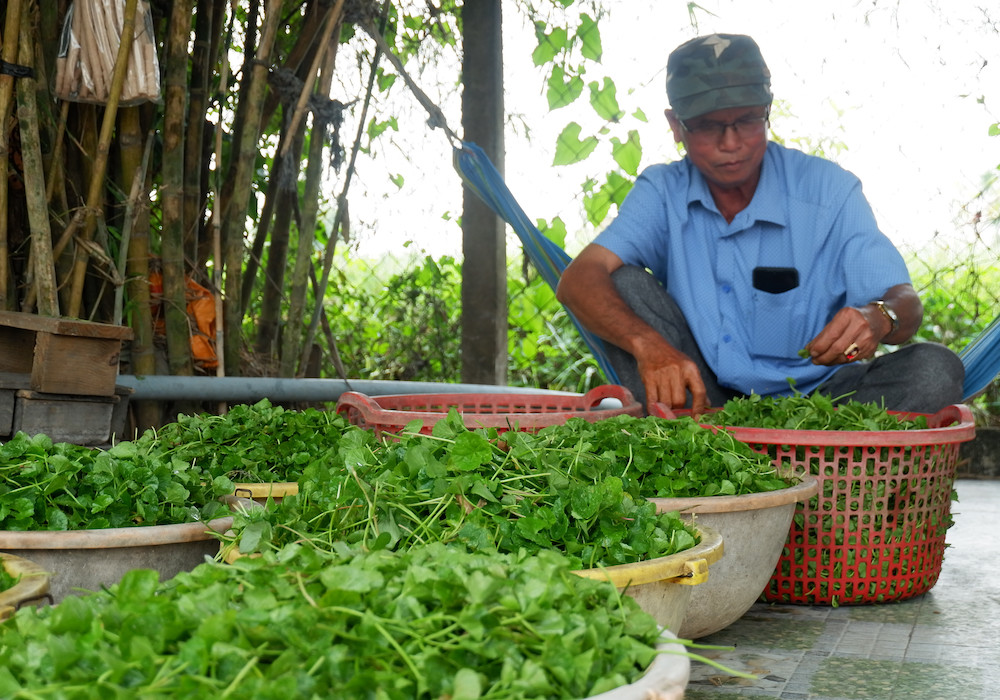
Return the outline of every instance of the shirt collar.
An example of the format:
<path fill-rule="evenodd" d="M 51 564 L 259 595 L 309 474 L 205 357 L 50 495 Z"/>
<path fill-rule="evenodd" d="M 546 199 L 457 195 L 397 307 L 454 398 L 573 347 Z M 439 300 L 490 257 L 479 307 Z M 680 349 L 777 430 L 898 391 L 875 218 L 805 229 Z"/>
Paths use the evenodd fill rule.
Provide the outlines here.
<path fill-rule="evenodd" d="M 730 232 L 734 233 L 748 228 L 757 222 L 768 222 L 787 227 L 787 213 L 785 205 L 785 197 L 779 185 L 780 175 L 776 160 L 775 150 L 781 147 L 769 141 L 763 161 L 760 180 L 750 204 L 741 212 L 736 217 L 730 225 Z M 687 195 L 687 205 L 698 202 L 711 211 L 719 213 L 705 179 L 697 169 L 690 163 L 690 159 L 684 156 L 690 172 L 689 185 Z"/>

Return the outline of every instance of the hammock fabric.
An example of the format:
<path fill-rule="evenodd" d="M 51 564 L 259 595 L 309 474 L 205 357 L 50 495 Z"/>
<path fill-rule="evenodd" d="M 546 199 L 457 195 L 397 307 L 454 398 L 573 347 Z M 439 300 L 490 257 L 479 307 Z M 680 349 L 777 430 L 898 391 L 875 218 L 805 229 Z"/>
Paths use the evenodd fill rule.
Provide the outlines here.
<path fill-rule="evenodd" d="M 547 283 L 555 290 L 562 272 L 572 260 L 567 253 L 538 230 L 517 203 L 500 174 L 482 149 L 474 143 L 464 141 L 454 148 L 454 165 L 466 185 L 474 192 L 499 216 L 511 226 L 521 241 L 526 253 Z M 967 400 L 975 397 L 987 388 L 1000 374 L 1000 316 L 966 346 L 960 354 L 966 373 L 962 396 Z M 604 341 L 583 327 L 577 319 L 567 310 L 608 381 L 614 384 L 620 383 L 607 355 Z"/>
<path fill-rule="evenodd" d="M 1000 374 L 1000 317 L 998 317 L 973 339 L 959 354 L 965 366 L 966 373 L 963 388 L 963 395 L 966 400 L 973 398 L 985 390 Z"/>
<path fill-rule="evenodd" d="M 571 257 L 558 245 L 543 235 L 527 216 L 515 199 L 498 171 L 481 148 L 472 142 L 461 142 L 461 146 L 454 147 L 454 165 L 466 185 L 499 216 L 509 224 L 518 236 L 529 259 L 552 289 L 556 288 L 562 272 L 569 264 Z M 566 310 L 587 345 L 608 382 L 612 384 L 619 384 L 618 377 L 608 358 L 603 340 L 585 328 L 572 313 Z"/>

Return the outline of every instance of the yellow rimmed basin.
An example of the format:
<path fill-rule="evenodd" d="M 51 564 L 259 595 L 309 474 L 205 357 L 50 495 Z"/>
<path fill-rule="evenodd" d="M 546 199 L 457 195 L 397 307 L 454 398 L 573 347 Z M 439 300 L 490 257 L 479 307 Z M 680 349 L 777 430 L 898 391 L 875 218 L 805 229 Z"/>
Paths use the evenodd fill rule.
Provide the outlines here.
<path fill-rule="evenodd" d="M 651 498 L 660 513 L 677 511 L 700 526 L 708 526 L 719 532 L 725 541 L 726 557 L 712 568 L 711 578 L 692 592 L 685 620 L 678 633 L 682 639 L 696 639 L 716 632 L 735 622 L 757 601 L 771 577 L 786 542 L 797 503 L 807 500 L 818 493 L 818 479 L 810 475 L 800 475 L 800 482 L 786 489 L 738 496 L 716 496 L 685 498 Z"/>
<path fill-rule="evenodd" d="M 714 578 L 714 567 L 724 554 L 723 536 L 716 530 L 700 521 L 694 525 L 702 540 L 696 546 L 675 554 L 628 564 L 580 570 L 573 572 L 585 578 L 609 581 L 627 595 L 633 597 L 642 609 L 652 615 L 659 624 L 675 634 L 679 632 L 685 619 L 692 592 L 710 580 L 709 571 L 711 565 Z"/>

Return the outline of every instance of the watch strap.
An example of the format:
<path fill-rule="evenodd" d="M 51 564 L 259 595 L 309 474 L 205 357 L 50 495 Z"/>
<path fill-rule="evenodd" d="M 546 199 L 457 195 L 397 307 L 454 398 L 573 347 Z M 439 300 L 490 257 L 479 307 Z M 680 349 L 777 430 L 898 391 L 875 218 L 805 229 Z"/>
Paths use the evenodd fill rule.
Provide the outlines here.
<path fill-rule="evenodd" d="M 887 306 L 884 300 L 877 300 L 872 302 L 886 318 L 890 321 L 891 327 L 890 334 L 895 332 L 899 327 L 899 323 L 898 318 L 894 312 Z"/>

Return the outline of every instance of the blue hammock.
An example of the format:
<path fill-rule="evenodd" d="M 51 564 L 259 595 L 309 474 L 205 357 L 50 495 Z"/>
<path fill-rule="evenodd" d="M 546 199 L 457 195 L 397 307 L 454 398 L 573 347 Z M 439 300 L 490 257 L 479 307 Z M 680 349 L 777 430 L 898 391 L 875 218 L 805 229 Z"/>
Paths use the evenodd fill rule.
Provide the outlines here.
<path fill-rule="evenodd" d="M 542 234 L 526 215 L 514 198 L 500 174 L 482 149 L 474 143 L 464 141 L 454 148 L 454 165 L 466 185 L 474 192 L 499 216 L 511 226 L 519 238 L 528 257 L 548 284 L 555 290 L 562 272 L 571 260 L 570 256 L 560 247 Z M 962 394 L 966 400 L 973 398 L 985 390 L 1000 373 L 1000 316 L 966 346 L 960 354 L 966 373 Z M 567 311 L 608 381 L 616 385 L 620 381 L 607 356 L 604 341 L 583 327 L 573 314 Z"/>
<path fill-rule="evenodd" d="M 509 223 L 519 238 L 529 259 L 552 289 L 555 290 L 562 272 L 569 264 L 571 257 L 558 245 L 543 235 L 531 221 L 514 198 L 500 174 L 482 149 L 472 142 L 462 142 L 461 147 L 454 147 L 454 165 L 466 185 L 501 218 Z M 587 345 L 608 382 L 612 384 L 620 384 L 617 374 L 609 361 L 603 340 L 585 328 L 567 308 L 568 314 Z"/>
<path fill-rule="evenodd" d="M 971 341 L 959 354 L 965 366 L 966 373 L 963 388 L 963 395 L 966 400 L 973 398 L 985 390 L 1000 374 L 1000 316 L 993 321 Z"/>

